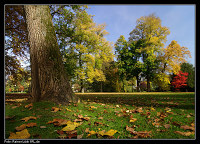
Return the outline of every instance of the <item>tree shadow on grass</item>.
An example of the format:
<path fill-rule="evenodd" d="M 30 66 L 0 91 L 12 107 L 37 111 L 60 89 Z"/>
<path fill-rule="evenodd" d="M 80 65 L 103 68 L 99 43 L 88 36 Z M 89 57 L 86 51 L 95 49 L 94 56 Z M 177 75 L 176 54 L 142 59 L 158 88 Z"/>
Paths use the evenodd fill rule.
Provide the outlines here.
<path fill-rule="evenodd" d="M 194 98 L 171 98 L 167 99 L 159 98 L 139 98 L 125 98 L 107 97 L 99 97 L 83 96 L 85 97 L 80 97 L 81 100 L 88 100 L 93 101 L 98 103 L 113 104 L 123 104 L 134 105 L 138 107 L 150 107 L 165 108 L 165 107 L 181 109 L 195 109 L 195 102 Z"/>

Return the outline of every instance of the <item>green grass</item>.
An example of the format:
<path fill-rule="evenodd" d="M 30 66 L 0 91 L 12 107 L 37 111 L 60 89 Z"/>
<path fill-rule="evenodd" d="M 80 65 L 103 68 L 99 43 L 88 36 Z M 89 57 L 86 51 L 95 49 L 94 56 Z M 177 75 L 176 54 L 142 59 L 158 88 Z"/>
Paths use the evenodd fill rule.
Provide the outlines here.
<path fill-rule="evenodd" d="M 130 94 L 106 94 L 100 93 L 96 94 L 94 93 L 92 94 L 76 94 L 81 98 L 81 102 L 76 105 L 72 104 L 63 106 L 65 105 L 60 106 L 61 111 L 55 112 L 51 112 L 51 107 L 60 107 L 54 103 L 48 102 L 41 102 L 33 103 L 33 108 L 30 110 L 23 107 L 31 102 L 18 102 L 10 104 L 11 103 L 7 103 L 5 109 L 5 116 L 15 116 L 13 119 L 5 121 L 5 125 L 6 129 L 5 134 L 6 138 L 8 138 L 11 132 L 16 132 L 15 127 L 19 126 L 25 123 L 33 122 L 37 123 L 37 127 L 27 128 L 29 133 L 32 134 L 30 138 L 39 139 L 58 139 L 60 134 L 57 134 L 57 130 L 61 130 L 64 126 L 55 126 L 52 124 L 47 124 L 47 122 L 51 121 L 56 118 L 64 119 L 73 121 L 78 118 L 76 115 L 80 114 L 91 118 L 87 121 L 84 120 L 82 124 L 76 128 L 77 132 L 77 136 L 83 134 L 82 139 L 99 139 L 112 138 L 110 137 L 99 137 L 96 135 L 92 135 L 87 138 L 88 133 L 84 132 L 87 127 L 90 131 L 94 131 L 98 132 L 103 130 L 108 131 L 111 129 L 118 130 L 113 136 L 114 139 L 129 139 L 134 136 L 130 132 L 126 130 L 126 126 L 130 127 L 134 126 L 134 130 L 138 132 L 141 131 L 151 131 L 151 136 L 146 139 L 194 139 L 195 135 L 185 136 L 174 133 L 176 131 L 186 132 L 190 132 L 192 130 L 184 130 L 179 127 L 186 125 L 190 126 L 193 122 L 195 125 L 195 97 L 194 93 L 156 93 L 148 94 L 150 93 Z M 166 116 L 163 120 L 159 121 L 160 127 L 156 127 L 153 123 L 156 119 L 160 119 L 160 116 L 157 116 L 158 112 L 163 112 Z M 40 116 L 35 120 L 30 120 L 26 122 L 19 120 L 28 116 Z M 130 111 L 136 109 L 142 107 L 143 112 L 139 113 L 130 113 Z M 138 120 L 133 123 L 129 122 L 131 115 Z M 165 108 L 170 108 L 173 114 L 167 113 Z M 166 124 L 170 124 L 170 128 L 168 130 L 163 126 Z M 98 108 L 90 110 L 89 106 L 94 106 Z M 100 122 L 104 125 L 95 125 L 95 122 Z M 176 126 L 174 122 L 180 123 L 180 126 Z M 46 126 L 46 128 L 40 128 L 40 126 Z M 66 108 L 70 109 L 72 111 L 67 111 Z M 11 108 L 16 105 L 19 107 Z M 148 116 L 145 113 L 150 112 Z M 103 119 L 98 119 L 99 117 L 103 117 Z M 120 118 L 117 114 L 121 114 Z M 190 117 L 186 116 L 190 115 Z M 155 110 L 151 109 L 154 108 Z"/>

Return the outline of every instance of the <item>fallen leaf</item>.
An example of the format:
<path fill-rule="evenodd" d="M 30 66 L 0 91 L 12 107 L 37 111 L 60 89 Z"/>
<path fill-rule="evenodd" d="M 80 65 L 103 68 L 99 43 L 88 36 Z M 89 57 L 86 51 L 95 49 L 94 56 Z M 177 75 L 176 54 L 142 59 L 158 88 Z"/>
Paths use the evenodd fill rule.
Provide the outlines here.
<path fill-rule="evenodd" d="M 67 126 L 62 129 L 62 131 L 71 131 L 75 129 L 77 127 L 75 125 L 69 124 Z"/>
<path fill-rule="evenodd" d="M 5 116 L 5 119 L 8 120 L 12 119 L 16 116 L 14 115 L 12 116 Z"/>
<path fill-rule="evenodd" d="M 136 118 L 132 118 L 132 120 L 131 118 L 129 122 L 133 123 L 138 120 Z"/>
<path fill-rule="evenodd" d="M 63 135 L 64 133 L 64 131 L 60 130 L 55 131 L 60 135 Z"/>
<path fill-rule="evenodd" d="M 29 123 L 25 125 L 28 127 L 32 127 L 37 126 L 37 123 Z"/>
<path fill-rule="evenodd" d="M 152 131 L 147 132 L 149 131 L 141 131 L 137 132 L 132 133 L 137 136 L 139 138 L 143 138 L 152 137 L 149 135 L 151 132 Z"/>
<path fill-rule="evenodd" d="M 12 109 L 14 109 L 20 106 L 13 106 Z"/>
<path fill-rule="evenodd" d="M 163 126 L 167 129 L 171 127 L 170 124 L 166 124 Z"/>
<path fill-rule="evenodd" d="M 157 112 L 157 116 L 160 116 L 161 114 L 161 112 Z"/>
<path fill-rule="evenodd" d="M 86 128 L 85 131 L 87 134 L 89 132 L 89 128 Z"/>
<path fill-rule="evenodd" d="M 180 126 L 180 124 L 174 121 L 174 122 L 171 123 L 176 126 Z"/>
<path fill-rule="evenodd" d="M 132 133 L 136 132 L 133 128 L 126 126 L 126 130 Z"/>
<path fill-rule="evenodd" d="M 105 135 L 105 130 L 101 130 L 103 131 L 100 131 L 96 134 L 103 136 Z"/>
<path fill-rule="evenodd" d="M 108 111 L 106 110 L 104 110 L 104 113 L 108 113 Z"/>
<path fill-rule="evenodd" d="M 53 119 L 53 121 L 49 121 L 47 124 L 53 123 L 55 126 L 68 125 L 66 124 L 70 121 L 69 120 L 61 119 Z"/>
<path fill-rule="evenodd" d="M 80 119 L 75 119 L 74 122 L 82 122 L 84 120 Z"/>
<path fill-rule="evenodd" d="M 84 117 L 80 114 L 79 113 L 78 118 L 82 119 Z"/>
<path fill-rule="evenodd" d="M 90 120 L 90 117 L 83 117 L 82 119 L 86 120 L 86 121 Z"/>
<path fill-rule="evenodd" d="M 33 103 L 31 103 L 27 105 L 26 104 L 25 108 L 29 108 L 33 106 Z"/>
<path fill-rule="evenodd" d="M 94 122 L 94 125 L 103 125 L 103 123 L 99 122 Z"/>
<path fill-rule="evenodd" d="M 26 124 L 24 124 L 20 125 L 21 126 L 14 128 L 18 131 L 20 131 L 25 129 L 26 128 Z"/>
<path fill-rule="evenodd" d="M 97 118 L 103 120 L 103 117 L 102 117 Z"/>
<path fill-rule="evenodd" d="M 166 107 L 164 110 L 167 111 L 171 111 L 171 108 Z"/>
<path fill-rule="evenodd" d="M 16 132 L 16 134 L 14 133 L 10 133 L 9 139 L 26 139 L 30 138 L 30 135 L 27 129 L 25 129 L 19 132 Z"/>
<path fill-rule="evenodd" d="M 139 109 L 138 107 L 135 111 L 139 113 L 142 113 L 143 111 L 141 106 Z"/>
<path fill-rule="evenodd" d="M 173 112 L 167 111 L 165 112 L 168 114 L 175 114 Z"/>
<path fill-rule="evenodd" d="M 84 134 L 80 134 L 82 135 L 77 135 L 77 139 L 81 139 L 82 138 Z"/>
<path fill-rule="evenodd" d="M 93 131 L 89 131 L 89 134 L 86 136 L 90 136 L 96 134 L 96 132 L 92 130 Z"/>
<path fill-rule="evenodd" d="M 191 126 L 194 127 L 195 127 L 194 123 L 191 123 Z"/>
<path fill-rule="evenodd" d="M 74 137 L 78 138 L 77 137 L 77 133 L 72 133 L 74 134 L 69 134 L 65 137 L 67 138 L 68 137 L 70 139 Z"/>
<path fill-rule="evenodd" d="M 146 112 L 146 115 L 150 115 L 151 113 L 150 112 Z"/>
<path fill-rule="evenodd" d="M 96 109 L 98 108 L 94 106 L 90 106 L 91 109 Z"/>
<path fill-rule="evenodd" d="M 174 133 L 180 134 L 184 136 L 187 136 L 194 135 L 194 132 L 185 132 L 175 131 Z"/>
<path fill-rule="evenodd" d="M 73 130 L 80 125 L 82 124 L 80 123 L 79 123 L 68 121 L 67 124 L 68 125 L 61 130 L 64 131 L 72 131 Z"/>
<path fill-rule="evenodd" d="M 46 126 L 40 126 L 40 128 L 46 128 Z"/>
<path fill-rule="evenodd" d="M 189 129 L 190 130 L 195 131 L 195 128 L 187 125 L 183 126 L 180 127 L 180 128 L 185 130 Z"/>
<path fill-rule="evenodd" d="M 190 118 L 191 116 L 189 114 L 185 117 Z"/>
<path fill-rule="evenodd" d="M 37 119 L 37 118 L 33 116 L 29 116 L 29 117 L 22 118 L 21 120 L 24 120 L 26 122 L 31 119 Z"/>
<path fill-rule="evenodd" d="M 74 130 L 70 131 L 66 131 L 66 134 L 72 134 L 77 133 L 77 130 Z"/>
<path fill-rule="evenodd" d="M 65 109 L 70 112 L 71 112 L 71 110 L 67 108 Z"/>
<path fill-rule="evenodd" d="M 52 107 L 51 111 L 52 109 L 52 112 L 56 112 L 62 109 L 56 107 Z"/>
<path fill-rule="evenodd" d="M 118 131 L 116 130 L 110 129 L 112 130 L 108 130 L 110 131 L 104 133 L 104 135 L 112 136 Z"/>
<path fill-rule="evenodd" d="M 66 134 L 62 134 L 58 136 L 60 139 L 66 139 L 67 135 Z"/>
<path fill-rule="evenodd" d="M 158 129 L 155 131 L 160 132 L 166 132 L 166 130 L 162 130 Z"/>

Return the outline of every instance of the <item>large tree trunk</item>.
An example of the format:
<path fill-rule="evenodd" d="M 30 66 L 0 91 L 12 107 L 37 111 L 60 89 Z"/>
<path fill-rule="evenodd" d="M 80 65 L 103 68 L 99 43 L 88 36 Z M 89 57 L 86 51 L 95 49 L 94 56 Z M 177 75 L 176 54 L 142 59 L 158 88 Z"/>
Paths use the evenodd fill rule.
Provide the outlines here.
<path fill-rule="evenodd" d="M 64 66 L 62 62 L 62 57 L 58 45 L 55 32 L 53 25 L 49 7 L 48 5 L 25 5 L 24 8 L 26 16 L 26 20 L 30 47 L 31 67 L 31 73 L 32 81 L 31 79 L 32 91 L 32 96 L 36 102 L 41 101 L 52 101 L 56 103 L 62 104 L 66 104 L 70 102 L 77 102 L 78 98 L 74 94 L 69 83 L 66 72 Z"/>

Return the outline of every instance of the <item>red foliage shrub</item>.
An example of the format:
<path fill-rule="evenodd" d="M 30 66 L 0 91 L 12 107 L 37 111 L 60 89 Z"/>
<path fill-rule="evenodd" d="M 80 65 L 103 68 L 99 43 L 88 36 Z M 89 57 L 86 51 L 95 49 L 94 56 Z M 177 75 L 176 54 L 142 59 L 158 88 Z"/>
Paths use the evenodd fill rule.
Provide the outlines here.
<path fill-rule="evenodd" d="M 179 74 L 174 77 L 171 83 L 174 87 L 176 90 L 176 91 L 180 91 L 180 88 L 185 88 L 183 87 L 187 86 L 186 82 L 188 74 L 187 72 L 183 73 L 182 71 L 179 71 Z"/>

